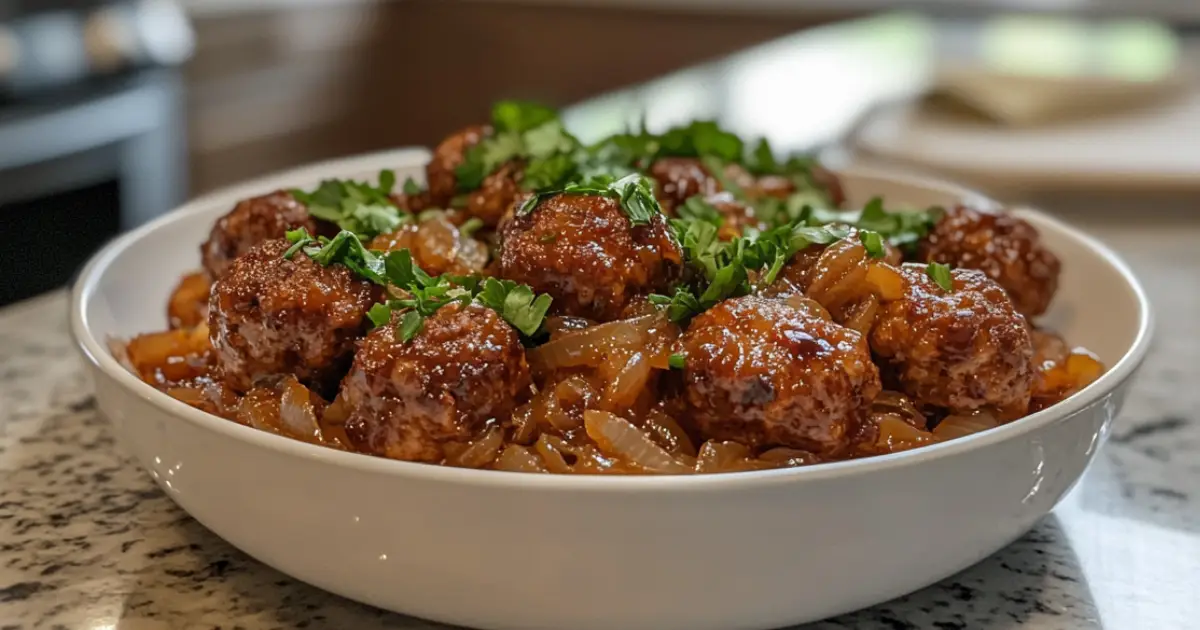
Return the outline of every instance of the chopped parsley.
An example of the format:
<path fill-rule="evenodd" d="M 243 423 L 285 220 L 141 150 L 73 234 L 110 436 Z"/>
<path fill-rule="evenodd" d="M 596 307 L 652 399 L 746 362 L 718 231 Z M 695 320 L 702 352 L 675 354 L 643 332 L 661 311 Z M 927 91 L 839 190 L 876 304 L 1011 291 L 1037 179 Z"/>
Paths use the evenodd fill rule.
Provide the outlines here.
<path fill-rule="evenodd" d="M 739 162 L 743 159 L 744 143 L 737 135 L 722 129 L 713 121 L 695 121 L 687 125 L 673 128 L 658 136 L 655 157 L 711 157 L 726 162 Z"/>
<path fill-rule="evenodd" d="M 699 221 L 711 224 L 719 229 L 724 223 L 724 218 L 717 208 L 702 195 L 695 195 L 687 199 L 683 204 L 676 208 L 676 213 L 681 221 Z"/>
<path fill-rule="evenodd" d="M 686 367 L 686 363 L 687 355 L 683 353 L 675 353 L 670 355 L 668 362 L 671 369 L 682 369 Z"/>
<path fill-rule="evenodd" d="M 922 237 L 926 235 L 943 215 L 945 211 L 939 207 L 931 207 L 925 210 L 888 212 L 884 208 L 882 199 L 876 196 L 866 204 L 854 225 L 860 229 L 877 232 L 892 245 L 910 251 Z"/>
<path fill-rule="evenodd" d="M 507 322 L 527 337 L 532 337 L 540 331 L 551 302 L 550 295 L 535 295 L 530 286 L 500 279 L 449 275 L 431 276 L 416 265 L 409 250 L 402 249 L 385 253 L 367 249 L 353 232 L 343 231 L 331 240 L 323 237 L 313 238 L 303 228 L 287 232 L 287 238 L 292 244 L 283 257 L 291 259 L 299 250 L 321 265 L 342 264 L 361 277 L 376 284 L 404 289 L 406 297 L 375 304 L 368 310 L 367 317 L 376 327 L 391 322 L 393 312 L 403 312 L 398 323 L 398 330 L 402 341 L 408 342 L 423 329 L 424 319 L 431 316 L 444 306 L 454 303 L 468 304 L 476 302 L 494 310 Z"/>
<path fill-rule="evenodd" d="M 412 177 L 408 177 L 403 184 L 402 191 L 404 194 L 409 196 L 418 195 L 422 192 L 421 186 L 414 181 Z"/>
<path fill-rule="evenodd" d="M 509 100 L 499 102 L 493 107 L 492 116 L 493 135 L 489 136 L 467 151 L 463 162 L 455 171 L 459 191 L 466 192 L 479 188 L 486 177 L 507 162 L 517 159 L 525 161 L 521 185 L 523 189 L 533 191 L 560 186 L 574 175 L 577 169 L 577 161 L 574 155 L 580 148 L 579 140 L 566 131 L 554 110 L 537 104 Z"/>
<path fill-rule="evenodd" d="M 517 216 L 523 216 L 533 212 L 543 199 L 560 194 L 602 196 L 617 200 L 621 209 L 633 226 L 649 224 L 656 214 L 661 214 L 661 207 L 654 194 L 653 186 L 648 178 L 638 173 L 633 173 L 617 180 L 611 176 L 601 175 L 570 183 L 559 189 L 542 191 L 529 196 L 517 209 Z"/>
<path fill-rule="evenodd" d="M 886 248 L 881 235 L 877 232 L 866 230 L 859 230 L 859 237 L 870 258 L 879 259 L 886 256 Z"/>
<path fill-rule="evenodd" d="M 926 272 L 929 278 L 945 291 L 954 291 L 953 279 L 950 267 L 944 264 L 935 262 L 929 262 L 926 268 Z"/>
<path fill-rule="evenodd" d="M 398 209 L 390 197 L 395 184 L 394 171 L 384 170 L 380 172 L 378 185 L 350 180 L 325 180 L 312 192 L 295 189 L 290 191 L 295 198 L 306 206 L 310 216 L 333 223 L 343 230 L 352 232 L 364 239 L 369 239 L 377 235 L 393 231 L 401 224 L 411 219 L 410 215 Z"/>

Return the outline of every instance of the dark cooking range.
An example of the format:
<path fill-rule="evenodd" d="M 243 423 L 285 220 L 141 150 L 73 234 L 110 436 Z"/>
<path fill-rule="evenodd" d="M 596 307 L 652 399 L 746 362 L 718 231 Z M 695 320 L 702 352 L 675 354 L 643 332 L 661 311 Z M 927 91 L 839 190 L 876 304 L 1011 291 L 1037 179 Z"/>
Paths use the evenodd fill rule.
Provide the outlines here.
<path fill-rule="evenodd" d="M 7 243 L 0 251 L 0 306 L 61 286 L 96 248 L 124 228 L 135 226 L 172 207 L 186 195 L 184 130 L 180 80 L 175 67 L 191 50 L 191 33 L 180 9 L 171 2 L 90 2 L 79 0 L 0 2 L 0 231 Z"/>

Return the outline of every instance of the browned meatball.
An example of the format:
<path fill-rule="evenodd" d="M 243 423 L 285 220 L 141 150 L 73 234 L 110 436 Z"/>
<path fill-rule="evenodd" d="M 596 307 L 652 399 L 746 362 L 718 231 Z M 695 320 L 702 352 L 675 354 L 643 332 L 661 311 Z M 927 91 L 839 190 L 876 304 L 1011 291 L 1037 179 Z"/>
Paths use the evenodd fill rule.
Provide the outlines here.
<path fill-rule="evenodd" d="M 682 375 L 681 402 L 692 428 L 704 438 L 733 440 L 752 446 L 785 446 L 833 454 L 847 447 L 858 424 L 866 419 L 871 402 L 881 390 L 878 368 L 873 364 L 866 340 L 857 332 L 813 316 L 782 301 L 753 296 L 729 299 L 695 318 L 679 343 L 687 358 Z"/>
<path fill-rule="evenodd" d="M 1057 257 L 1042 245 L 1038 232 L 1028 222 L 1009 214 L 986 212 L 964 207 L 956 207 L 948 212 L 919 244 L 918 259 L 924 262 L 935 261 L 953 266 L 979 270 L 1000 284 L 1009 294 L 1018 311 L 1030 318 L 1045 312 L 1056 291 L 1061 265 Z"/>
<path fill-rule="evenodd" d="M 259 378 L 279 374 L 294 374 L 301 382 L 324 395 L 330 395 L 349 364 L 354 352 L 354 343 L 365 331 L 365 313 L 382 295 L 379 287 L 357 278 L 342 265 L 321 266 L 300 252 L 288 261 L 282 257 L 290 245 L 285 239 L 266 241 L 234 262 L 226 275 L 214 284 L 209 305 L 209 333 L 221 377 L 232 389 L 247 392 Z"/>
<path fill-rule="evenodd" d="M 398 339 L 395 323 L 378 327 L 364 338 L 340 392 L 349 410 L 346 431 L 359 450 L 401 460 L 435 462 L 443 458 L 442 446 L 448 441 L 467 440 L 479 432 L 491 418 L 505 419 L 529 393 L 530 374 L 518 333 L 492 310 L 483 306 L 454 304 L 442 308 L 425 320 L 423 330 L 407 343 Z"/>
<path fill-rule="evenodd" d="M 729 240 L 740 237 L 748 227 L 763 230 L 769 227 L 757 217 L 754 207 L 750 205 L 737 200 L 729 192 L 720 192 L 705 199 L 720 213 L 723 219 L 723 223 L 718 233 L 719 238 Z"/>
<path fill-rule="evenodd" d="M 550 294 L 553 299 L 552 310 L 557 314 L 582 316 L 596 321 L 608 321 L 619 318 L 626 305 L 636 297 L 655 292 L 665 292 L 682 270 L 682 254 L 663 216 L 656 213 L 646 225 L 633 226 L 615 199 L 599 196 L 559 194 L 545 199 L 529 214 L 514 217 L 503 225 L 500 276 L 529 285 L 536 291 Z"/>
<path fill-rule="evenodd" d="M 434 150 L 430 161 L 426 167 L 429 197 L 432 206 L 446 208 L 452 199 L 458 192 L 456 170 L 464 162 L 467 151 L 492 133 L 491 127 L 484 125 L 474 125 L 454 133 L 444 139 Z"/>
<path fill-rule="evenodd" d="M 777 175 L 767 175 L 759 178 L 749 190 L 755 195 L 785 199 L 796 192 L 796 185 L 790 178 Z M 840 207 L 845 201 L 845 194 L 839 178 L 836 174 L 820 166 L 815 166 L 811 168 L 812 182 L 826 193 L 833 207 Z"/>
<path fill-rule="evenodd" d="M 283 190 L 239 202 L 234 209 L 215 222 L 208 239 L 201 247 L 202 265 L 212 278 L 219 278 L 227 271 L 233 260 L 248 252 L 251 248 L 267 240 L 285 237 L 286 231 L 302 227 L 314 234 L 318 231 L 317 222 L 310 216 L 306 207 L 289 193 Z"/>
<path fill-rule="evenodd" d="M 698 158 L 667 157 L 656 160 L 648 169 L 648 175 L 656 181 L 658 197 L 666 213 L 673 215 L 676 207 L 694 195 L 710 196 L 722 190 L 719 181 L 710 175 Z"/>
<path fill-rule="evenodd" d="M 515 200 L 522 192 L 519 183 L 523 173 L 523 166 L 515 160 L 501 166 L 485 178 L 478 189 L 468 194 L 465 212 L 468 216 L 479 218 L 486 226 L 493 227 L 498 225 Z"/>
<path fill-rule="evenodd" d="M 394 232 L 378 236 L 369 243 L 371 250 L 386 251 L 409 249 L 416 264 L 423 270 L 432 275 L 450 274 L 467 275 L 481 272 L 487 264 L 489 254 L 485 244 L 462 234 L 455 225 L 442 216 L 436 216 L 422 222 L 419 226 L 411 223 L 404 224 Z"/>
<path fill-rule="evenodd" d="M 909 263 L 899 268 L 906 281 L 904 298 L 881 305 L 870 340 L 872 350 L 890 364 L 905 392 L 922 404 L 946 408 L 953 412 L 964 413 L 987 406 L 995 407 L 1008 418 L 1024 415 L 1029 402 L 1034 377 L 1032 341 L 1024 317 L 1016 311 L 1004 290 L 980 271 L 956 268 L 952 273 L 954 288 L 950 291 L 942 290 L 928 275 L 923 265 Z"/>

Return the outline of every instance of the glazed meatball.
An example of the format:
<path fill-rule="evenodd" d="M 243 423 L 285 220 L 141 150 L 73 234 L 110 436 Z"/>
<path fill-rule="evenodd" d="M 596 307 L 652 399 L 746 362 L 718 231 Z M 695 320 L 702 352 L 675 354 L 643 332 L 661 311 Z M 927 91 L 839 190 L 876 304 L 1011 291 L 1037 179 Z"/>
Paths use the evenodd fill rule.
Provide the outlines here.
<path fill-rule="evenodd" d="M 707 197 L 723 190 L 718 181 L 710 175 L 698 158 L 667 157 L 656 160 L 648 169 L 648 174 L 657 184 L 659 200 L 665 212 L 674 215 L 674 209 L 692 196 L 699 195 Z"/>
<path fill-rule="evenodd" d="M 550 294 L 553 299 L 552 309 L 556 314 L 580 316 L 597 321 L 615 320 L 634 298 L 650 293 L 666 291 L 682 271 L 682 254 L 663 216 L 656 213 L 646 225 L 633 226 L 615 199 L 599 196 L 559 194 L 545 199 L 531 213 L 514 217 L 503 225 L 500 276 L 530 286 L 536 291 Z"/>
<path fill-rule="evenodd" d="M 826 193 L 833 207 L 840 207 L 845 201 L 845 194 L 839 178 L 835 173 L 821 166 L 815 166 L 811 168 L 811 182 Z M 796 184 L 789 178 L 777 175 L 766 175 L 757 179 L 751 189 L 755 195 L 785 199 L 797 191 Z"/>
<path fill-rule="evenodd" d="M 753 207 L 735 199 L 733 195 L 727 192 L 722 192 L 709 196 L 706 200 L 722 215 L 723 223 L 718 233 L 719 238 L 729 240 L 740 237 L 748 227 L 764 231 L 768 226 L 759 220 Z"/>
<path fill-rule="evenodd" d="M 432 206 L 445 208 L 449 206 L 451 200 L 458 192 L 456 169 L 465 162 L 466 152 L 492 133 L 491 126 L 477 125 L 468 127 L 450 135 L 434 148 L 430 162 L 426 166 L 429 198 Z"/>
<path fill-rule="evenodd" d="M 490 309 L 479 305 L 449 304 L 425 319 L 423 330 L 407 343 L 399 339 L 396 324 L 401 316 L 398 312 L 392 325 L 380 326 L 364 337 L 340 392 L 349 411 L 345 430 L 358 449 L 390 458 L 413 461 L 437 462 L 443 459 L 442 447 L 446 442 L 471 439 L 493 418 L 504 419 L 528 396 L 531 381 L 523 347 L 515 330 Z"/>
<path fill-rule="evenodd" d="M 319 229 L 317 223 L 309 214 L 306 206 L 297 200 L 288 192 L 282 190 L 266 195 L 240 201 L 234 209 L 215 223 L 208 239 L 201 247 L 202 265 L 212 278 L 221 278 L 235 259 L 247 253 L 253 247 L 265 241 L 284 237 L 287 231 L 302 227 L 315 235 Z"/>
<path fill-rule="evenodd" d="M 485 177 L 479 188 L 468 194 L 465 215 L 481 219 L 486 226 L 496 227 L 522 191 L 519 183 L 523 174 L 523 167 L 518 161 L 511 161 L 501 166 L 495 171 Z"/>
<path fill-rule="evenodd" d="M 988 212 L 958 206 L 949 211 L 919 244 L 918 257 L 923 262 L 935 261 L 957 267 L 980 270 L 997 282 L 1007 291 L 1018 311 L 1029 317 L 1040 315 L 1046 310 L 1057 288 L 1061 264 L 1057 257 L 1041 244 L 1039 234 L 1028 222 L 1009 214 Z"/>
<path fill-rule="evenodd" d="M 1032 344 L 1025 318 L 1017 312 L 1008 296 L 998 284 L 978 270 L 956 269 L 952 272 L 954 290 L 945 291 L 929 277 L 923 265 L 908 263 L 899 268 L 905 280 L 905 297 L 882 305 L 870 336 L 871 349 L 888 363 L 905 392 L 921 404 L 945 408 L 955 413 L 966 413 L 986 406 L 995 407 L 1007 418 L 1023 415 L 1029 403 L 1034 377 Z"/>
<path fill-rule="evenodd" d="M 419 225 L 408 223 L 391 233 L 378 236 L 369 243 L 369 249 L 388 252 L 406 248 L 411 252 L 414 262 L 423 270 L 432 275 L 450 274 L 467 275 L 481 272 L 487 264 L 489 254 L 485 244 L 462 234 L 458 228 L 444 217 L 436 216 L 424 221 Z"/>
<path fill-rule="evenodd" d="M 233 389 L 245 393 L 262 377 L 281 374 L 293 374 L 305 385 L 326 396 L 331 394 L 353 357 L 355 340 L 365 332 L 365 314 L 374 303 L 383 297 L 380 288 L 356 277 L 342 265 L 322 266 L 298 252 L 289 260 L 282 257 L 289 247 L 288 240 L 278 239 L 265 242 L 234 262 L 226 275 L 214 284 L 209 303 L 209 333 L 221 378 Z"/>
<path fill-rule="evenodd" d="M 729 299 L 695 318 L 679 343 L 686 358 L 679 401 L 694 431 L 705 438 L 734 440 L 754 447 L 785 446 L 829 454 L 846 449 L 859 423 L 866 420 L 870 404 L 881 389 L 879 373 L 871 358 L 866 340 L 857 332 L 813 316 L 782 301 L 753 296 Z"/>

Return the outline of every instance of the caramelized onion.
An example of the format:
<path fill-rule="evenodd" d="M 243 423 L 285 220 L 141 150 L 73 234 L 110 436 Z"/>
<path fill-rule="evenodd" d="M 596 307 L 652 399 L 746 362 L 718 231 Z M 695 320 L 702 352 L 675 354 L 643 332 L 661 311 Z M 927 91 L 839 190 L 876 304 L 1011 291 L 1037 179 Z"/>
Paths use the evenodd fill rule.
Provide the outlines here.
<path fill-rule="evenodd" d="M 543 374 L 558 369 L 587 366 L 598 367 L 611 351 L 618 348 L 635 349 L 644 343 L 648 332 L 656 320 L 655 316 L 643 316 L 637 318 L 606 323 L 563 335 L 529 351 L 527 357 L 531 369 L 536 373 Z"/>
<path fill-rule="evenodd" d="M 549 472 L 543 465 L 538 457 L 527 447 L 511 444 L 506 446 L 494 463 L 493 468 L 497 470 L 516 472 L 539 473 L 545 473 Z"/>
<path fill-rule="evenodd" d="M 886 414 L 877 418 L 878 434 L 875 447 L 882 449 L 886 452 L 891 452 L 913 448 L 934 441 L 934 437 L 930 433 L 918 429 L 896 415 Z"/>
<path fill-rule="evenodd" d="M 952 439 L 984 431 L 1000 425 L 994 413 L 984 410 L 980 410 L 970 415 L 950 415 L 943 419 L 931 433 L 936 437 L 943 440 Z"/>
<path fill-rule="evenodd" d="M 640 393 L 646 386 L 651 374 L 651 366 L 644 354 L 640 352 L 635 352 L 630 356 L 622 369 L 609 383 L 602 396 L 602 405 L 605 409 L 614 410 L 624 409 L 632 406 Z"/>
<path fill-rule="evenodd" d="M 562 450 L 559 449 L 562 444 L 562 440 L 543 434 L 538 439 L 535 445 L 535 449 L 542 459 L 547 469 L 553 473 L 573 473 L 574 469 L 571 464 L 567 462 Z M 574 460 L 574 453 L 572 457 Z"/>
<path fill-rule="evenodd" d="M 885 263 L 875 263 L 870 265 L 865 277 L 866 282 L 880 300 L 886 302 L 900 299 L 904 296 L 905 288 L 904 278 L 896 268 Z"/>
<path fill-rule="evenodd" d="M 797 449 L 782 447 L 778 447 L 764 452 L 758 456 L 758 460 L 776 465 L 779 467 L 796 467 L 809 465 L 819 463 L 821 458 L 810 452 Z"/>
<path fill-rule="evenodd" d="M 448 449 L 445 463 L 452 466 L 468 468 L 482 468 L 496 459 L 503 444 L 503 432 L 499 427 L 494 425 L 488 429 L 484 435 L 468 443 L 465 448 L 456 453 L 451 454 Z"/>
<path fill-rule="evenodd" d="M 821 304 L 809 297 L 799 294 L 788 297 L 784 302 L 811 316 L 828 321 L 832 321 L 831 315 Z"/>
<path fill-rule="evenodd" d="M 588 435 L 600 448 L 602 452 L 619 457 L 624 461 L 648 472 L 679 474 L 691 472 L 689 468 L 675 459 L 666 451 L 656 444 L 644 433 L 630 422 L 611 413 L 595 410 L 589 410 L 584 413 L 585 427 Z"/>
<path fill-rule="evenodd" d="M 682 454 L 694 458 L 697 454 L 696 448 L 688 435 L 674 419 L 657 409 L 652 409 L 644 422 L 644 429 L 650 433 L 651 437 L 673 455 L 677 456 Z"/>
<path fill-rule="evenodd" d="M 701 446 L 696 460 L 695 470 L 699 473 L 733 472 L 766 469 L 777 467 L 776 463 L 759 461 L 752 458 L 748 447 L 738 442 L 709 440 Z"/>
<path fill-rule="evenodd" d="M 321 431 L 318 424 L 315 406 L 311 396 L 311 392 L 294 377 L 289 375 L 280 383 L 281 397 L 279 411 L 279 418 L 282 432 L 296 438 L 309 442 L 318 443 L 322 441 Z"/>

